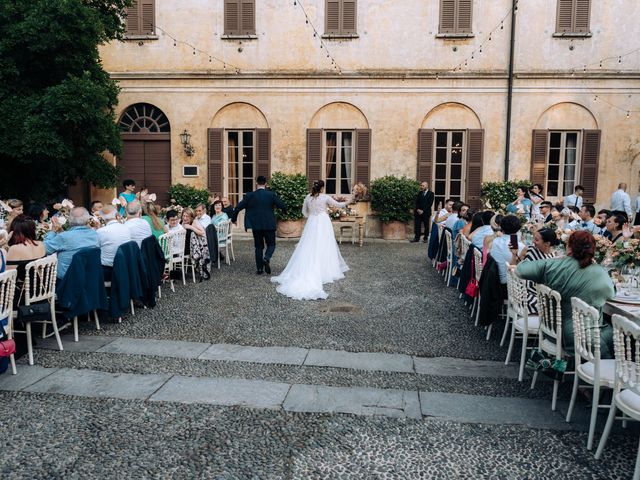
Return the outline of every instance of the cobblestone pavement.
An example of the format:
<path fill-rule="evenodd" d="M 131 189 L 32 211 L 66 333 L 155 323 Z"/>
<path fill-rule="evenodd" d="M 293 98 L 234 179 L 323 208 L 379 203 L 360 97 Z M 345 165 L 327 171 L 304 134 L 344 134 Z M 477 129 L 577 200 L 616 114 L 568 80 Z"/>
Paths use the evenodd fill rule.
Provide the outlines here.
<path fill-rule="evenodd" d="M 542 382 L 532 391 L 527 382 L 482 373 L 468 378 L 454 373 L 422 374 L 417 371 L 388 371 L 287 364 L 271 364 L 191 358 L 174 358 L 168 350 L 165 355 L 98 352 L 94 349 L 72 351 L 90 343 L 88 336 L 181 340 L 205 343 L 293 347 L 503 361 L 507 349 L 499 347 L 500 327 L 488 342 L 483 329 L 474 327 L 455 290 L 444 287 L 441 277 L 425 262 L 425 244 L 370 242 L 362 248 L 343 244 L 342 252 L 351 269 L 346 279 L 328 287 L 328 301 L 297 302 L 278 295 L 266 276 L 255 276 L 251 243 L 236 241 L 236 262 L 215 273 L 211 281 L 177 286 L 175 294 L 165 285 L 162 299 L 155 310 L 139 310 L 120 324 L 105 323 L 98 333 L 88 322 L 82 326 L 80 342 L 62 351 L 38 348 L 35 357 L 36 365 L 82 379 L 87 373 L 131 380 L 132 375 L 203 380 L 269 382 L 286 387 L 308 385 L 319 390 L 341 386 L 351 390 L 420 391 L 422 416 L 399 419 L 387 414 L 297 413 L 280 408 L 211 405 L 197 400 L 157 401 L 115 398 L 105 384 L 81 385 L 84 397 L 67 393 L 66 385 L 49 385 L 45 393 L 35 393 L 40 383 L 27 380 L 37 367 L 27 367 L 24 357 L 18 364 L 18 376 L 0 375 L 0 399 L 4 407 L 4 441 L 0 472 L 10 478 L 386 478 L 631 478 L 639 438 L 635 429 L 613 435 L 600 462 L 586 449 L 585 400 L 580 401 L 581 414 L 568 426 L 557 411 L 557 426 L 551 420 L 549 382 Z M 500 415 L 489 423 L 480 419 L 493 398 L 498 406 L 525 401 L 548 409 L 549 419 L 532 421 L 549 427 L 504 424 Z M 444 406 L 424 404 L 439 393 L 450 396 L 453 422 L 430 415 Z M 283 268 L 295 244 L 280 241 L 272 264 L 276 272 Z M 7 391 L 9 383 L 22 379 L 31 391 Z M 511 409 L 504 417 L 526 419 L 530 412 Z M 560 405 L 566 404 L 569 388 L 563 384 Z"/>

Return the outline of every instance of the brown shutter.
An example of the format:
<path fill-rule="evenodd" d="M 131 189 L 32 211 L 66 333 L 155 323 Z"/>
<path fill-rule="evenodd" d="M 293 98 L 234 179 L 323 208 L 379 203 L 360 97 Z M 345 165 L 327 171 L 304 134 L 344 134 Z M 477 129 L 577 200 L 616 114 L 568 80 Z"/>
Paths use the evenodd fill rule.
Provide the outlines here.
<path fill-rule="evenodd" d="M 439 33 L 455 33 L 455 8 L 456 0 L 440 0 L 440 24 Z"/>
<path fill-rule="evenodd" d="M 557 16 L 556 33 L 569 33 L 573 31 L 573 25 L 574 11 L 573 4 L 574 0 L 558 0 L 557 9 Z"/>
<path fill-rule="evenodd" d="M 155 5 L 155 0 L 139 0 L 141 7 L 141 16 L 142 20 L 141 25 L 141 33 L 144 35 L 153 35 L 155 32 L 155 11 L 154 13 Z"/>
<path fill-rule="evenodd" d="M 271 170 L 271 129 L 256 129 L 256 143 L 257 147 L 256 158 L 256 177 L 262 175 L 269 179 Z"/>
<path fill-rule="evenodd" d="M 340 6 L 341 2 L 338 0 L 326 0 L 326 8 L 325 31 L 326 34 L 340 34 Z"/>
<path fill-rule="evenodd" d="M 355 171 L 355 183 L 362 183 L 369 188 L 370 174 L 371 152 L 371 129 L 356 129 Z"/>
<path fill-rule="evenodd" d="M 240 35 L 240 0 L 225 0 L 224 9 L 224 33 L 227 35 Z"/>
<path fill-rule="evenodd" d="M 458 0 L 456 15 L 456 33 L 472 33 L 472 0 Z"/>
<path fill-rule="evenodd" d="M 483 139 L 484 135 L 484 130 L 478 129 L 476 130 L 468 130 L 467 145 L 466 180 L 465 191 L 465 196 L 466 202 L 472 209 L 477 209 L 482 207 L 481 197 L 482 179 L 482 171 L 484 143 Z"/>
<path fill-rule="evenodd" d="M 584 186 L 584 202 L 594 204 L 596 199 L 600 144 L 601 130 L 583 130 L 582 156 L 581 163 L 580 184 Z"/>
<path fill-rule="evenodd" d="M 207 133 L 208 139 L 208 187 L 209 191 L 221 194 L 224 192 L 223 185 L 223 175 L 224 155 L 223 148 L 224 142 L 223 138 L 224 134 L 224 129 L 208 129 Z"/>
<path fill-rule="evenodd" d="M 245 35 L 251 35 L 255 34 L 255 0 L 241 0 L 241 33 Z"/>
<path fill-rule="evenodd" d="M 126 9 L 126 34 L 131 35 L 135 35 L 139 34 L 141 30 L 140 25 L 141 20 L 139 13 L 139 0 L 133 0 L 131 6 Z"/>
<path fill-rule="evenodd" d="M 307 129 L 307 163 L 306 168 L 309 187 L 310 188 L 315 180 L 322 178 L 322 129 Z"/>
<path fill-rule="evenodd" d="M 575 0 L 575 11 L 574 18 L 573 31 L 579 33 L 585 33 L 589 32 L 590 8 L 591 0 Z"/>
<path fill-rule="evenodd" d="M 357 5 L 355 0 L 343 0 L 342 5 L 342 11 L 341 34 L 348 35 L 355 35 L 357 32 Z"/>
<path fill-rule="evenodd" d="M 417 176 L 417 180 L 421 182 L 425 181 L 429 184 L 429 188 L 433 190 L 432 181 L 433 159 L 433 153 L 434 129 L 418 129 L 418 153 Z"/>
<path fill-rule="evenodd" d="M 548 130 L 533 130 L 532 137 L 531 169 L 530 177 L 532 183 L 538 183 L 545 186 L 546 180 L 547 155 L 548 153 L 548 138 L 549 134 Z"/>

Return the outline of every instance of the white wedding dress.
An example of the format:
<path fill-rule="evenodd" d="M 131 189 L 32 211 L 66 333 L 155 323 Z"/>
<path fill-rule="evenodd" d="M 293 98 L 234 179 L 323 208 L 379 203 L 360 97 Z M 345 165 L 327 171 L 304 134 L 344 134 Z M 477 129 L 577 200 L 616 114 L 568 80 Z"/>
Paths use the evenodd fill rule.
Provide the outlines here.
<path fill-rule="evenodd" d="M 320 194 L 315 197 L 307 195 L 304 202 L 302 212 L 307 219 L 302 235 L 284 271 L 278 276 L 272 277 L 270 281 L 281 284 L 276 288 L 278 292 L 289 297 L 300 300 L 326 299 L 328 295 L 323 289 L 323 284 L 344 278 L 344 273 L 349 269 L 341 255 L 335 237 L 332 224 L 327 211 L 328 206 L 342 208 L 347 204 L 338 202 L 326 194 Z"/>

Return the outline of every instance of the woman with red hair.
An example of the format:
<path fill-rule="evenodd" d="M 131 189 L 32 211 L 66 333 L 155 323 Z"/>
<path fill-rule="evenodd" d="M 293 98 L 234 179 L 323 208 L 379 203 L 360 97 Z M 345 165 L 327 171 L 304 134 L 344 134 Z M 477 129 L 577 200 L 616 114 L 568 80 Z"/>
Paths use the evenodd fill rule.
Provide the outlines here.
<path fill-rule="evenodd" d="M 607 300 L 614 298 L 615 294 L 613 283 L 607 272 L 599 265 L 594 263 L 595 247 L 595 239 L 589 231 L 576 231 L 569 237 L 566 257 L 552 258 L 520 263 L 516 269 L 516 273 L 521 278 L 545 285 L 559 292 L 562 297 L 561 307 L 562 311 L 563 349 L 571 356 L 574 352 L 574 338 L 571 301 L 571 297 L 577 297 L 601 311 Z M 613 358 L 612 330 L 610 325 L 605 325 L 601 324 L 601 358 Z"/>
<path fill-rule="evenodd" d="M 35 221 L 22 213 L 13 219 L 10 229 L 9 249 L 7 255 L 7 269 L 17 269 L 18 273 L 14 303 L 17 304 L 21 301 L 22 293 L 25 277 L 25 268 L 28 263 L 34 260 L 44 257 L 46 253 L 44 243 L 36 240 L 36 230 Z"/>

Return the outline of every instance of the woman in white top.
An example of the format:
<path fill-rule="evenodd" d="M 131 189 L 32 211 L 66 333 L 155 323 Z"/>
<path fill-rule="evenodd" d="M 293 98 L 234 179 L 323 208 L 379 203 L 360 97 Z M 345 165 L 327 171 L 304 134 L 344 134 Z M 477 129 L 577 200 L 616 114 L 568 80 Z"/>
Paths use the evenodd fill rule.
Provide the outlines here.
<path fill-rule="evenodd" d="M 534 184 L 531 188 L 529 193 L 530 197 L 529 197 L 532 203 L 531 210 L 531 218 L 538 218 L 540 215 L 540 203 L 546 199 L 542 196 L 543 186 L 540 184 Z"/>
<path fill-rule="evenodd" d="M 328 207 L 344 208 L 347 202 L 338 202 L 324 193 L 324 181 L 318 180 L 313 183 L 312 191 L 305 199 L 302 212 L 307 219 L 302 235 L 284 271 L 278 276 L 270 278 L 272 282 L 281 284 L 276 288 L 278 292 L 289 297 L 300 300 L 326 299 L 328 295 L 323 289 L 323 284 L 344 278 L 344 273 L 349 269 L 340 253 L 331 221 L 327 212 Z"/>
<path fill-rule="evenodd" d="M 520 242 L 518 233 L 521 227 L 520 219 L 514 215 L 506 215 L 501 219 L 500 226 L 504 235 L 496 238 L 493 242 L 491 247 L 490 254 L 497 264 L 501 283 L 506 285 L 507 279 L 506 261 L 512 265 L 517 264 L 525 247 L 524 243 Z"/>

